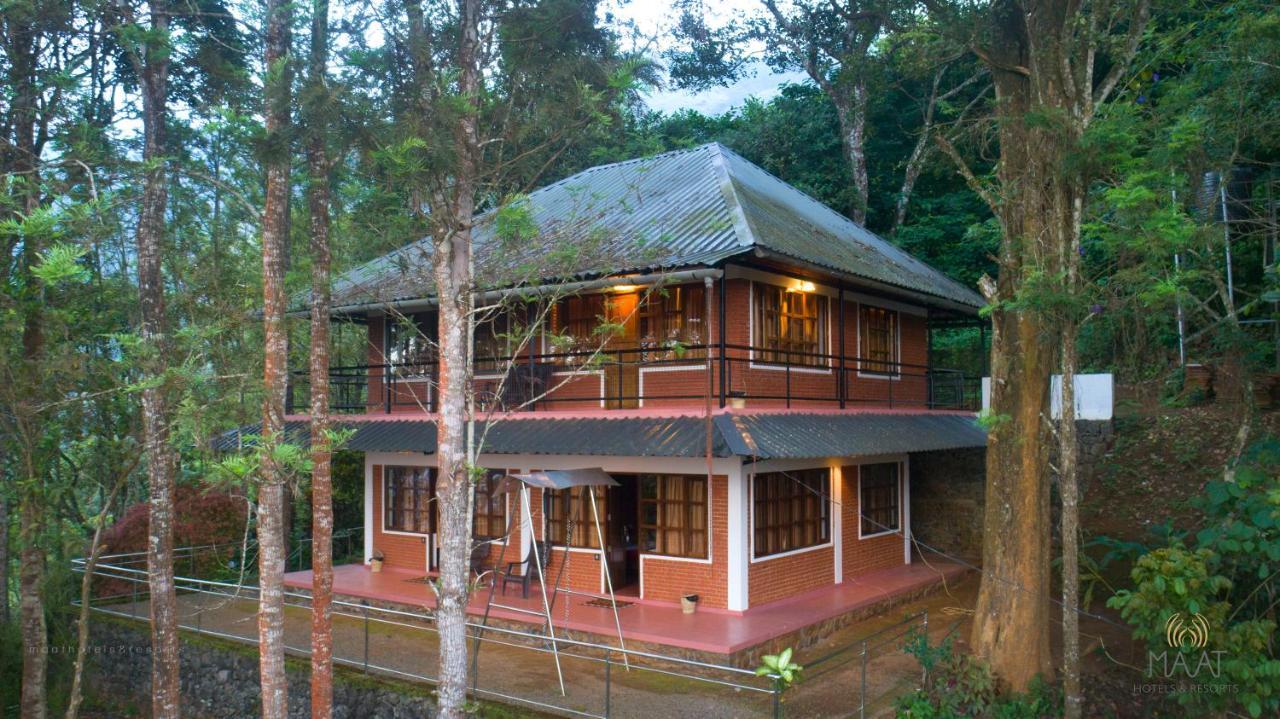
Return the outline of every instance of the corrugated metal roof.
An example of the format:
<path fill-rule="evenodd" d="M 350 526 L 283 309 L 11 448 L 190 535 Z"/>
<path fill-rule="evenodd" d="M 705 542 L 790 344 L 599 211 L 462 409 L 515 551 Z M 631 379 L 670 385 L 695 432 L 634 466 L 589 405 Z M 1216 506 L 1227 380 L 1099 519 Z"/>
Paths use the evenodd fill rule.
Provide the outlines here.
<path fill-rule="evenodd" d="M 535 238 L 500 238 L 496 232 L 494 212 L 478 217 L 474 238 L 474 263 L 481 286 L 492 288 L 535 284 L 540 280 L 705 265 L 760 249 L 873 281 L 977 308 L 983 304 L 979 295 L 717 143 L 591 168 L 531 193 L 527 199 L 530 215 L 539 230 Z M 351 270 L 337 279 L 332 298 L 335 307 L 428 298 L 432 293 L 430 241 L 422 240 Z"/>
<path fill-rule="evenodd" d="M 738 456 L 762 459 L 844 457 L 986 446 L 986 434 L 972 415 L 935 413 L 867 412 L 847 413 L 764 412 L 718 413 L 713 420 L 712 453 L 719 457 Z M 704 457 L 706 449 L 705 418 L 693 416 L 661 417 L 547 417 L 497 421 L 487 431 L 483 422 L 477 428 L 477 436 L 484 436 L 482 452 L 491 454 L 571 455 L 649 457 Z M 337 422 L 338 426 L 355 430 L 345 447 L 359 451 L 434 453 L 436 446 L 436 426 L 433 420 L 386 419 Z M 231 451 L 258 434 L 259 424 L 224 433 L 214 440 L 215 450 Z M 309 438 L 306 422 L 287 422 L 286 434 L 291 442 L 305 444 Z"/>
<path fill-rule="evenodd" d="M 717 423 L 732 452 L 737 455 L 762 459 L 844 457 L 914 452 L 986 446 L 986 434 L 973 415 L 932 413 L 865 413 L 845 414 L 761 413 L 757 414 L 725 414 L 717 417 Z"/>

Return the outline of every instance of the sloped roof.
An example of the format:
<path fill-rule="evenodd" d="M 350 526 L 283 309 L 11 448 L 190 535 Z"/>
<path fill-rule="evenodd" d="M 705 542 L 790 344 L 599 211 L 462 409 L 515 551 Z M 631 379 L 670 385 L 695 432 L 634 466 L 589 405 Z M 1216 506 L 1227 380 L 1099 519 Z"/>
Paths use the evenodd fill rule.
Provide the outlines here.
<path fill-rule="evenodd" d="M 984 303 L 979 295 L 716 142 L 693 148 L 591 168 L 531 193 L 526 199 L 527 217 L 538 230 L 530 236 L 496 229 L 504 223 L 493 211 L 478 217 L 474 237 L 474 266 L 481 287 L 494 288 L 536 284 L 541 281 L 715 264 L 731 257 L 760 251 L 976 309 Z M 332 303 L 338 308 L 422 299 L 432 296 L 430 241 L 424 239 L 344 273 L 335 283 Z"/>
<path fill-rule="evenodd" d="M 742 456 L 758 459 L 846 457 L 986 446 L 986 434 L 972 413 L 930 412 L 849 412 L 738 410 L 713 415 L 711 453 L 718 457 Z M 494 422 L 490 428 L 480 421 L 476 430 L 484 437 L 484 454 L 512 454 L 653 457 L 705 457 L 707 425 L 705 417 L 691 416 L 556 417 L 549 413 Z M 336 426 L 354 431 L 344 447 L 355 451 L 416 452 L 431 454 L 436 451 L 436 422 L 430 417 L 410 419 L 368 419 L 336 421 Z M 217 451 L 231 451 L 257 437 L 261 425 L 251 425 L 216 436 L 212 444 Z M 286 441 L 306 445 L 309 440 L 308 423 L 296 420 L 286 423 Z"/>

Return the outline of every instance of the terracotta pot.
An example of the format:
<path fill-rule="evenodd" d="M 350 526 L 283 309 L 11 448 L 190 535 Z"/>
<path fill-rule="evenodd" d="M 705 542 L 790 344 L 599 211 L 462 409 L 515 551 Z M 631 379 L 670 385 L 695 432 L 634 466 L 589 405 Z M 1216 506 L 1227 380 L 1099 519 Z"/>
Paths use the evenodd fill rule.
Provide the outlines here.
<path fill-rule="evenodd" d="M 681 603 L 683 614 L 691 614 L 695 613 L 699 596 L 693 594 L 681 596 Z"/>

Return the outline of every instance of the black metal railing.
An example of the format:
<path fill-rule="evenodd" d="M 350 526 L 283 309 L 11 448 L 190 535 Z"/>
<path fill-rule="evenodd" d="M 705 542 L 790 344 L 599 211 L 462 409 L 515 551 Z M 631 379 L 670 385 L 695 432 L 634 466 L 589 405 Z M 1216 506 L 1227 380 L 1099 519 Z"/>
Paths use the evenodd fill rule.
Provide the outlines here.
<path fill-rule="evenodd" d="M 848 408 L 864 407 L 977 410 L 980 400 L 977 380 L 958 370 L 872 358 L 726 344 L 669 348 L 617 348 L 478 358 L 474 387 L 478 406 L 506 411 L 536 411 L 560 408 L 582 408 L 585 403 L 608 409 L 702 403 L 709 397 L 719 407 L 743 404 L 760 407 Z M 357 365 L 330 369 L 331 411 L 342 413 L 436 412 L 438 370 L 434 362 Z M 306 372 L 293 372 L 289 389 L 289 411 L 306 411 L 309 379 Z"/>

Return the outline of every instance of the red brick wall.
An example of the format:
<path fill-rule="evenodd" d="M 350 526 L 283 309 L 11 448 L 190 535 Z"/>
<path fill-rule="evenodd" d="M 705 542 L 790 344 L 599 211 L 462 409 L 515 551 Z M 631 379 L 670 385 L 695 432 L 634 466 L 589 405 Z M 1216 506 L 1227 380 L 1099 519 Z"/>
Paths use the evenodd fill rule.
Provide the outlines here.
<path fill-rule="evenodd" d="M 818 549 L 754 562 L 749 565 L 748 590 L 749 605 L 753 607 L 821 587 L 834 585 L 834 547 L 828 546 Z"/>
<path fill-rule="evenodd" d="M 721 474 L 712 477 L 711 498 L 711 564 L 667 559 L 654 555 L 644 555 L 642 562 L 644 598 L 676 602 L 685 594 L 699 594 L 701 605 L 716 608 L 727 608 L 728 568 L 728 479 Z"/>
<path fill-rule="evenodd" d="M 846 364 L 850 406 L 883 406 L 891 400 L 895 406 L 922 406 L 928 392 L 924 372 L 928 361 L 926 317 L 898 311 L 900 361 L 907 365 L 895 379 L 858 375 L 856 359 L 859 353 L 859 303 L 846 299 L 844 317 Z M 748 350 L 727 350 L 727 391 L 746 390 L 752 397 L 749 407 L 782 407 L 790 393 L 792 408 L 835 408 L 838 395 L 838 360 L 830 360 L 830 367 L 794 368 L 788 373 L 784 368 L 751 367 Z M 713 361 L 712 376 L 708 382 L 704 365 L 694 366 L 685 371 L 645 372 L 643 385 L 644 407 L 702 406 L 709 390 L 718 403 L 720 363 L 717 358 Z M 752 345 L 752 281 L 744 279 L 726 279 L 726 343 L 743 347 Z M 553 386 L 557 386 L 545 408 L 567 410 L 600 408 L 600 375 L 586 374 L 574 377 L 564 375 L 552 376 Z M 423 385 L 397 383 L 394 411 L 419 411 L 419 405 L 428 399 Z M 369 364 L 382 364 L 383 327 L 382 316 L 371 316 L 368 324 Z M 838 355 L 839 311 L 834 299 L 829 299 L 827 309 L 828 354 Z M 370 407 L 381 412 L 384 402 L 380 370 L 370 371 Z M 708 333 L 711 345 L 719 344 L 718 311 L 713 311 Z M 712 287 L 713 308 L 718 306 L 719 286 Z M 477 380 L 480 385 L 493 384 L 487 380 Z"/>
<path fill-rule="evenodd" d="M 896 533 L 859 540 L 859 515 L 858 466 L 847 466 L 842 469 L 842 516 L 843 530 L 842 565 L 843 579 L 848 582 L 859 574 L 874 570 L 903 565 L 903 535 Z"/>

